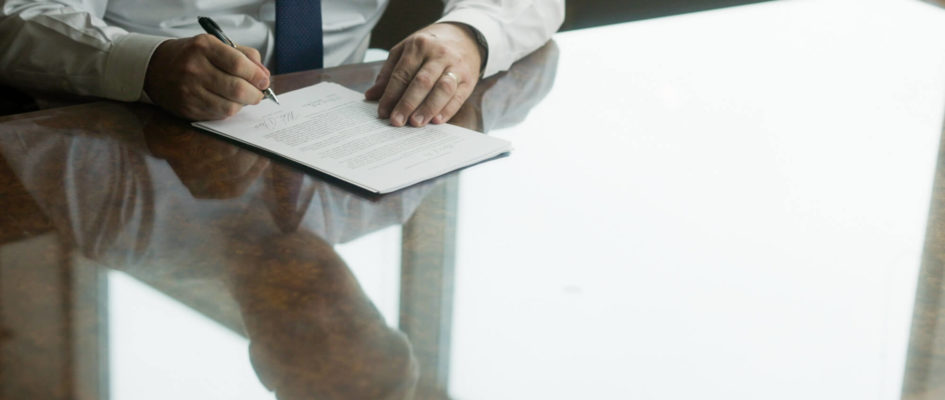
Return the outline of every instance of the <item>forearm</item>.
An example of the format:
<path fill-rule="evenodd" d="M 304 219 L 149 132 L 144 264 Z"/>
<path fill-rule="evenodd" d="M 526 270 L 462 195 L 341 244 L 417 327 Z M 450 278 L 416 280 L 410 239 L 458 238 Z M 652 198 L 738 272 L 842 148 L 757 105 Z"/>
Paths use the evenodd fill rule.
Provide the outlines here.
<path fill-rule="evenodd" d="M 508 69 L 512 64 L 538 48 L 550 39 L 560 26 L 564 18 L 564 0 L 445 0 L 444 17 L 438 22 L 457 22 L 471 26 L 483 35 L 488 49 L 483 76 L 489 76 Z"/>
<path fill-rule="evenodd" d="M 4 84 L 24 89 L 95 96 L 133 102 L 140 98 L 149 59 L 152 52 L 165 38 L 131 33 L 116 27 L 108 26 L 102 18 L 106 4 L 105 0 L 42 1 L 18 0 L 6 0 L 0 10 L 0 48 L 6 49 L 0 55 L 0 77 Z"/>

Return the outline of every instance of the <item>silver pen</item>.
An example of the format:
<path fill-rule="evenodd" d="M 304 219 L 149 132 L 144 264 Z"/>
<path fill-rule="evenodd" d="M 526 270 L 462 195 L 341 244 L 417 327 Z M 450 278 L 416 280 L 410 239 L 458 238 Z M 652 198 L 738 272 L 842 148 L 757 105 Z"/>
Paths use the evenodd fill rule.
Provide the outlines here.
<path fill-rule="evenodd" d="M 236 44 L 229 39 L 223 32 L 221 28 L 209 17 L 198 17 L 198 22 L 207 33 L 214 36 L 229 46 L 236 48 Z M 271 88 L 263 89 L 264 98 L 270 99 L 279 105 L 280 103 Z"/>

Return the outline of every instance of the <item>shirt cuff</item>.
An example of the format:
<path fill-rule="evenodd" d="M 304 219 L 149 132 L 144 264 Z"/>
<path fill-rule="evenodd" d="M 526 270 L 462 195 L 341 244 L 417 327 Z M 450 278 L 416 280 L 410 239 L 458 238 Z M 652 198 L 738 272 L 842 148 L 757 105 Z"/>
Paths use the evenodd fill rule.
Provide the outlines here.
<path fill-rule="evenodd" d="M 145 76 L 151 56 L 158 45 L 172 38 L 134 33 L 129 33 L 113 43 L 109 51 L 102 80 L 102 94 L 107 98 L 123 101 L 138 101 L 142 99 Z"/>
<path fill-rule="evenodd" d="M 487 59 L 485 67 L 483 69 L 483 78 L 508 69 L 512 63 L 510 51 L 504 44 L 499 24 L 487 14 L 479 10 L 463 8 L 454 10 L 443 16 L 438 22 L 448 22 L 461 23 L 469 26 L 478 31 L 484 40 L 487 48 Z"/>

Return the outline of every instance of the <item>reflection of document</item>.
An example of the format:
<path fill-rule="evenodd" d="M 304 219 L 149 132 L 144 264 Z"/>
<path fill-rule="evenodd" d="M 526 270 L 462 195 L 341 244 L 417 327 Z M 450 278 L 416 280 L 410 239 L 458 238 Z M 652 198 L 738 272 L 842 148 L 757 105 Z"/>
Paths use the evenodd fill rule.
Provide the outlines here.
<path fill-rule="evenodd" d="M 387 193 L 499 155 L 510 150 L 510 142 L 451 125 L 431 125 L 421 128 L 404 127 L 396 128 L 376 117 L 376 104 L 365 102 L 361 94 L 333 83 L 322 83 L 280 95 L 281 106 L 268 102 L 246 107 L 238 114 L 225 120 L 196 122 L 195 126 L 277 154 L 375 193 Z"/>

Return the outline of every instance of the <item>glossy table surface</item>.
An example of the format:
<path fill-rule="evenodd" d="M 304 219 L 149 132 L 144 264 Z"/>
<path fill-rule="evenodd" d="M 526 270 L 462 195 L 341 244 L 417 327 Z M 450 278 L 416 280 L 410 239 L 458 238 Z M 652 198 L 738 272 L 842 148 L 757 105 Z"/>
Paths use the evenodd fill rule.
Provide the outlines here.
<path fill-rule="evenodd" d="M 945 165 L 939 148 L 945 109 L 945 10 L 918 1 L 781 1 L 563 33 L 503 75 L 484 81 L 453 123 L 510 140 L 515 150 L 504 157 L 385 196 L 372 197 L 306 169 L 202 132 L 147 105 L 98 102 L 0 118 L 0 368 L 0 399 L 198 399 L 945 399 Z M 372 83 L 378 63 L 276 76 L 277 93 L 328 79 L 362 91 Z"/>

